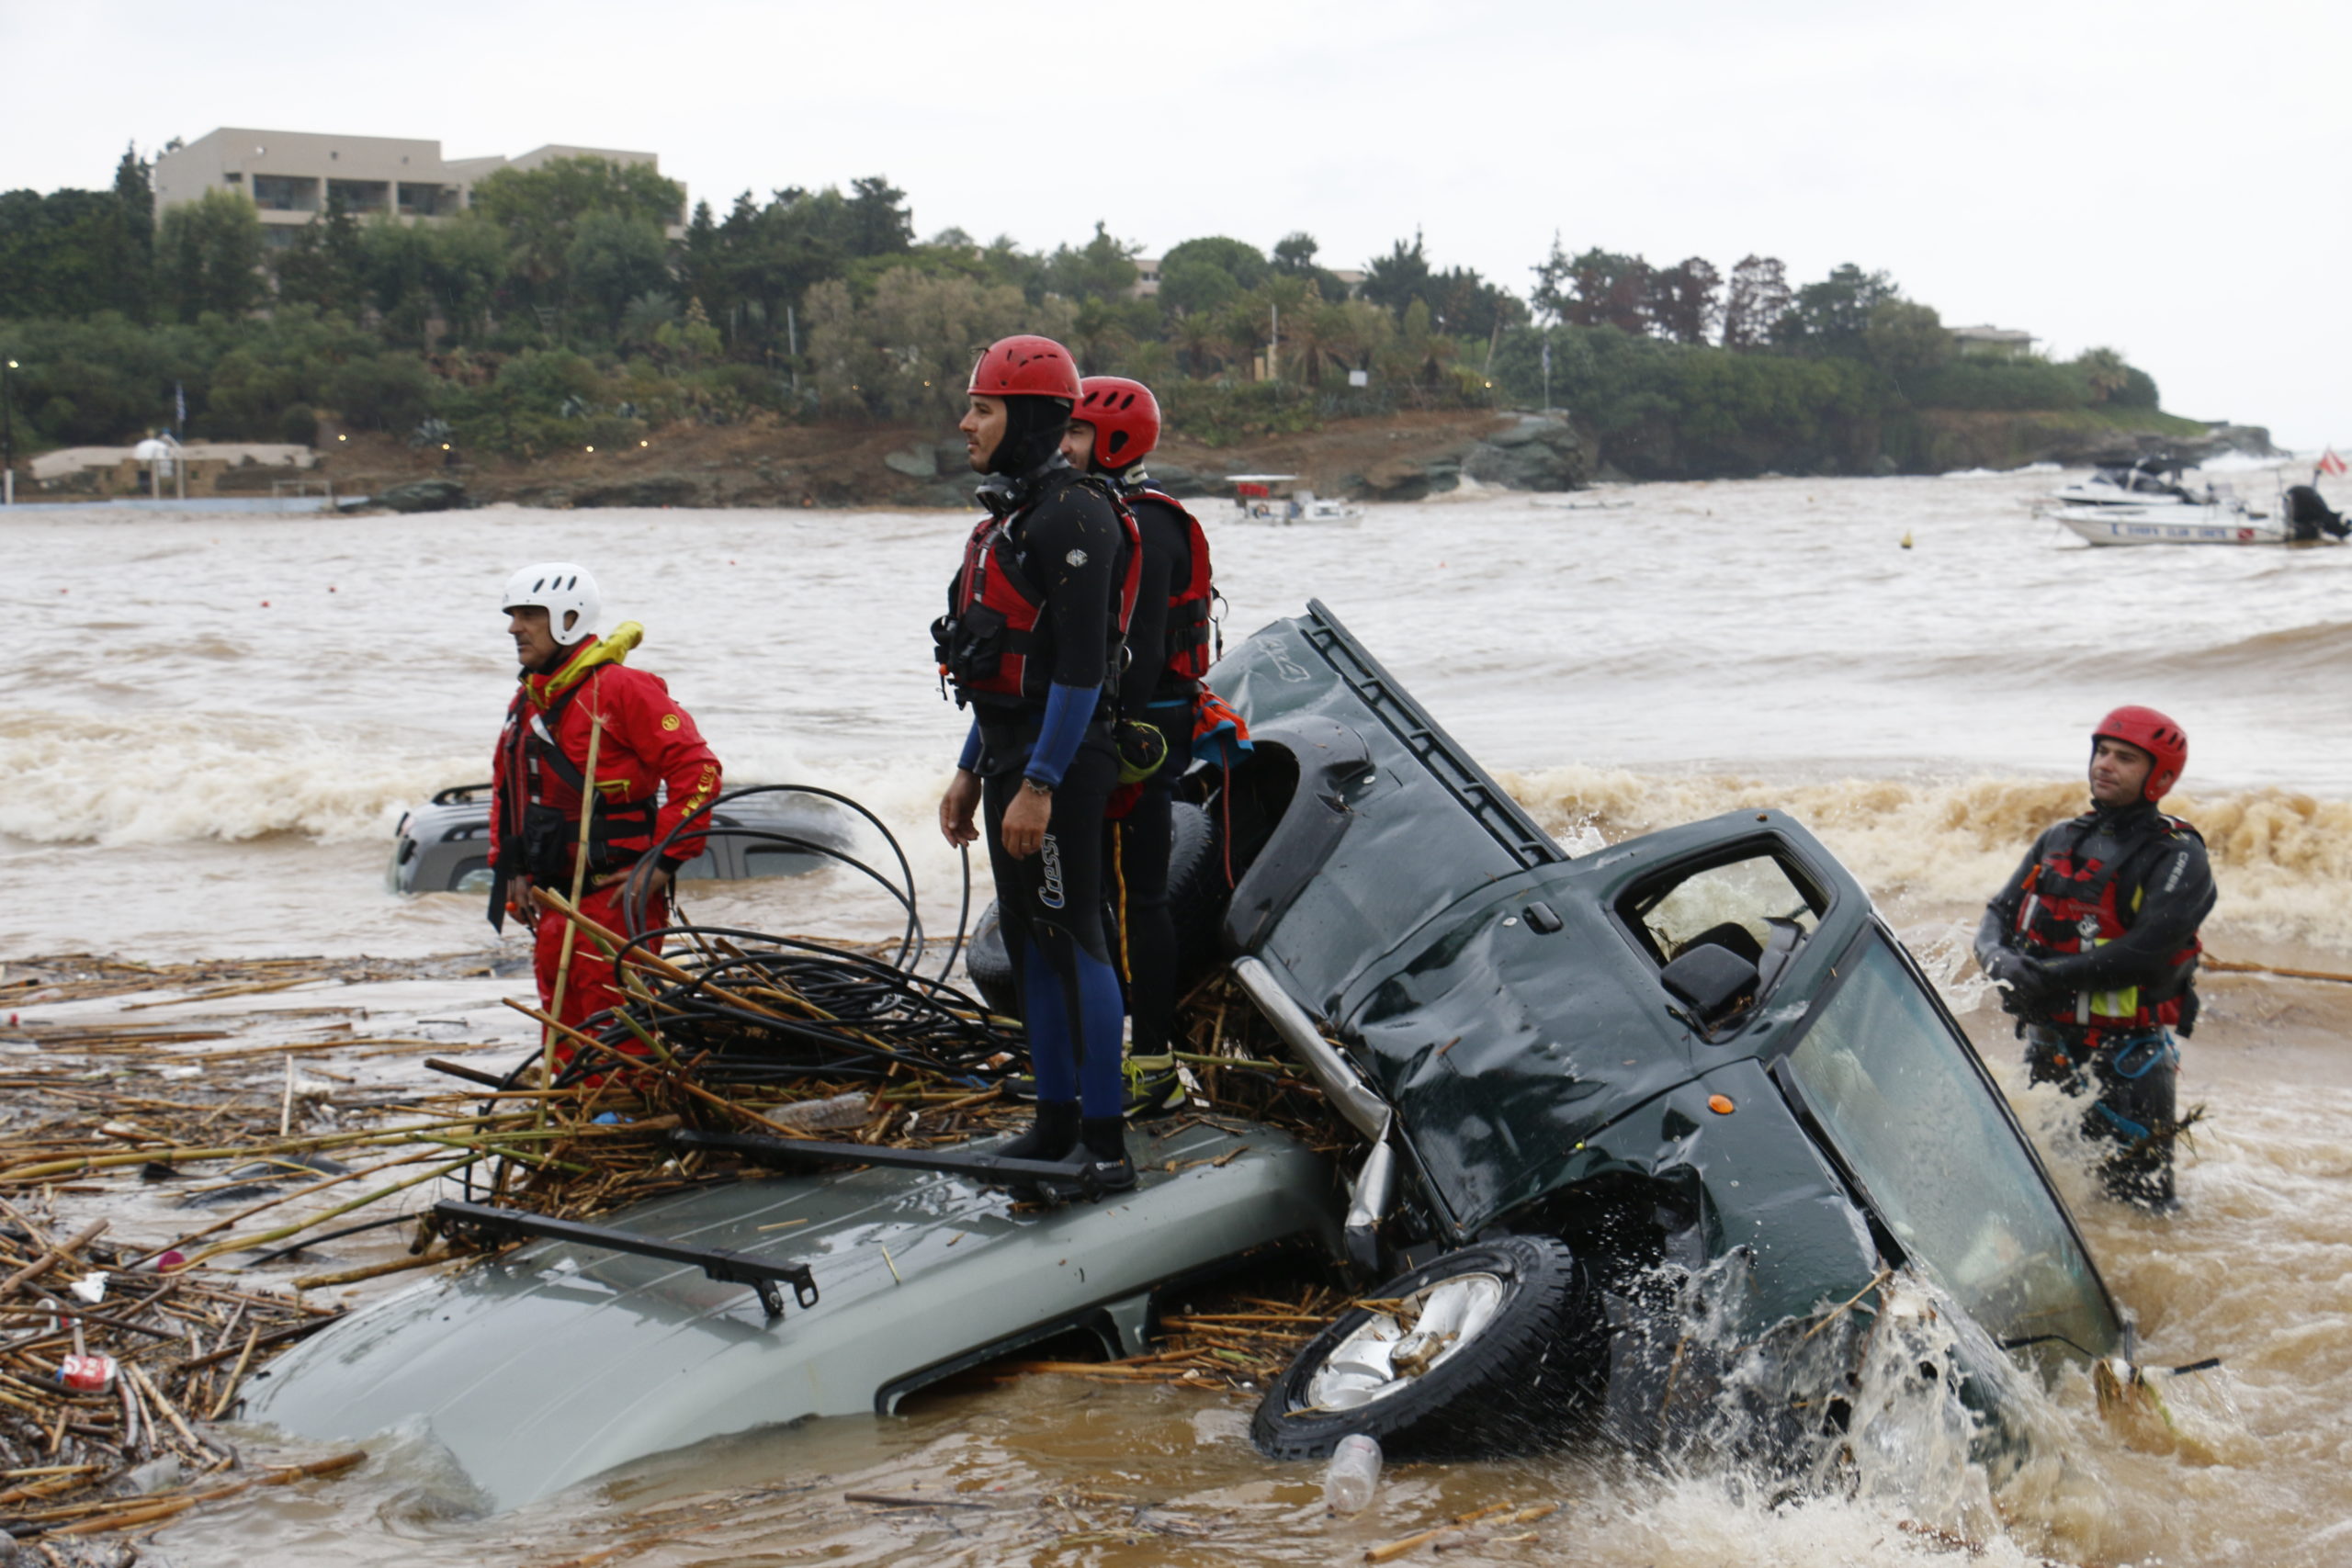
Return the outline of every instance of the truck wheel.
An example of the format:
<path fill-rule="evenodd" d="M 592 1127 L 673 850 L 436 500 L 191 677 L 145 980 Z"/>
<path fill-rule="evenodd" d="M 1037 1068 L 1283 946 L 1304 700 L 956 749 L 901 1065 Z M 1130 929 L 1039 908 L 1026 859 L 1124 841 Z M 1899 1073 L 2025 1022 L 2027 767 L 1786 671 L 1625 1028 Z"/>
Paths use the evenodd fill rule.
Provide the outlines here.
<path fill-rule="evenodd" d="M 1268 1392 L 1253 1418 L 1252 1440 L 1269 1457 L 1295 1460 L 1326 1457 L 1346 1434 L 1369 1434 L 1394 1452 L 1459 1458 L 1511 1454 L 1541 1448 L 1561 1431 L 1584 1393 L 1567 1331 L 1591 1307 L 1569 1247 L 1554 1237 L 1506 1236 L 1462 1248 L 1377 1288 L 1366 1299 L 1380 1305 L 1352 1308 L 1312 1339 Z"/>

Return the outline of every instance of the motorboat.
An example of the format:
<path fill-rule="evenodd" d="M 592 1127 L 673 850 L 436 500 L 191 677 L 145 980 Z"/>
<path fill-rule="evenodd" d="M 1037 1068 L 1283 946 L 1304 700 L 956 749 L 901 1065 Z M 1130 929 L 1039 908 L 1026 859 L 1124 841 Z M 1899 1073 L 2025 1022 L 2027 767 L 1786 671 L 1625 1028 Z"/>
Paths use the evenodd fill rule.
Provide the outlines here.
<path fill-rule="evenodd" d="M 1341 500 L 1317 496 L 1312 490 L 1293 488 L 1298 476 L 1291 474 L 1243 474 L 1225 476 L 1227 483 L 1234 485 L 1236 504 L 1242 515 L 1251 520 L 1287 524 L 1347 522 L 1359 519 L 1364 514 L 1363 506 Z"/>
<path fill-rule="evenodd" d="M 1792 1442 L 1838 1445 L 1861 1359 L 1890 1347 L 1985 1445 L 2019 1440 L 1998 1417 L 2018 1377 L 2044 1359 L 2130 1356 L 2134 1337 L 2026 1134 L 1937 991 L 1849 871 L 1784 812 L 1744 810 L 1571 855 L 1456 742 L 1328 608 L 1315 602 L 1231 649 L 1208 680 L 1249 721 L 1252 750 L 1182 781 L 1194 818 L 1171 904 L 1195 931 L 1183 983 L 1222 974 L 1334 1114 L 1336 1163 L 1267 1124 L 1187 1113 L 1137 1132 L 1136 1191 L 1040 1209 L 1007 1190 L 1035 1174 L 983 1139 L 914 1150 L 683 1128 L 663 1134 L 699 1184 L 581 1219 L 448 1199 L 435 1209 L 447 1232 L 524 1240 L 320 1331 L 249 1385 L 246 1418 L 320 1439 L 425 1425 L 498 1506 L 511 1506 L 679 1445 L 812 1416 L 888 1416 L 911 1390 L 1075 1328 L 1117 1357 L 1144 1349 L 1170 1288 L 1283 1246 L 1315 1247 L 1354 1298 L 1262 1396 L 1251 1434 L 1269 1457 L 1312 1458 L 1361 1431 L 1400 1456 L 1519 1452 L 1588 1437 L 1642 1450 L 1730 1410 Z M 1899 1271 L 1944 1303 L 1924 1315 L 1879 1292 Z"/>
<path fill-rule="evenodd" d="M 2043 499 L 2060 507 L 2083 508 L 2111 506 L 2146 507 L 2168 505 L 2205 505 L 2215 498 L 2211 487 L 2204 494 L 2195 493 L 2179 482 L 2181 466 L 2167 459 L 2147 457 L 2131 464 L 2100 465 L 2089 478 L 2058 488 Z"/>
<path fill-rule="evenodd" d="M 2109 505 L 2067 507 L 2052 513 L 2057 523 L 2094 546 L 2198 545 L 2235 546 L 2337 542 L 2332 539 L 2294 541 L 2288 523 L 2233 506 L 2162 504 L 2143 507 Z"/>

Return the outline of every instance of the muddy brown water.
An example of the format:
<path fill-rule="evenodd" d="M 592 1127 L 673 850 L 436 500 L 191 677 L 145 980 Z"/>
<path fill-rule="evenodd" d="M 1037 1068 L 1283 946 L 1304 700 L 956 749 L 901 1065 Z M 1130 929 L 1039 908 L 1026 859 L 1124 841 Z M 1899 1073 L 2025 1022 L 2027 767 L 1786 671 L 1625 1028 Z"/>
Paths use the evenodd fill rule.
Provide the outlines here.
<path fill-rule="evenodd" d="M 1946 481 L 1766 481 L 1633 489 L 1626 509 L 1574 513 L 1518 497 L 1376 510 L 1353 529 L 1219 531 L 1236 637 L 1318 592 L 1561 837 L 1623 835 L 1719 811 L 1785 804 L 1824 837 L 1944 984 L 2062 1183 L 2153 1367 L 2222 1357 L 2219 1371 L 2157 1382 L 2165 1407 L 2105 1418 L 2079 1371 L 2025 1399 L 2039 1441 L 2022 1468 L 1987 1474 L 1893 1395 L 1850 1483 L 1833 1495 L 1782 1501 L 1735 1471 L 1581 1452 L 1508 1463 L 1392 1465 L 1365 1514 L 1327 1516 L 1317 1466 L 1272 1464 L 1247 1443 L 1248 1396 L 1051 1376 L 968 1380 L 892 1417 L 827 1420 L 662 1456 L 514 1513 L 484 1516 L 423 1433 L 363 1434 L 370 1462 L 341 1478 L 249 1495 L 172 1525 L 142 1546 L 149 1561 L 274 1568 L 315 1564 L 1336 1563 L 1488 1507 L 1500 1512 L 1419 1545 L 1400 1562 L 1652 1564 L 1977 1562 L 2352 1565 L 2352 986 L 2218 975 L 2185 1061 L 2184 1099 L 2206 1104 L 2176 1218 L 2150 1220 L 2100 1201 L 2084 1177 L 2066 1104 L 2024 1087 L 2012 1040 L 1957 958 L 1972 912 L 2037 826 L 2075 808 L 2081 729 L 2115 701 L 2170 705 L 2198 739 L 2182 810 L 2210 829 L 2223 897 L 2208 939 L 2233 959 L 2350 971 L 2352 620 L 2339 609 L 2352 553 L 2124 551 L 2096 558 L 2109 592 L 2075 592 L 2093 558 L 2023 510 L 2056 475 Z M 702 718 L 738 781 L 808 776 L 866 799 L 901 831 L 926 891 L 955 887 L 956 865 L 921 831 L 958 728 L 915 665 L 960 524 L 948 516 L 661 513 L 582 515 L 498 511 L 364 528 L 146 516 L 0 522 L 19 572 L 25 633 L 48 653 L 0 674 L 0 862 L 30 897 L 0 912 L 0 955 L 96 948 L 136 955 L 455 951 L 484 941 L 474 898 L 390 899 L 376 883 L 390 819 L 430 788 L 479 777 L 511 669 L 464 593 L 530 558 L 572 556 L 605 564 L 617 613 L 648 621 L 645 655 Z M 246 1041 L 289 1037 L 301 1007 L 362 1005 L 369 1033 L 447 1035 L 452 1054 L 484 1065 L 522 1046 L 499 979 L 287 993 L 282 1021 L 249 998 L 217 1005 Z M 875 934 L 872 899 L 826 881 L 699 895 L 702 914 L 765 928 Z M 163 1234 L 175 1221 L 124 1193 L 71 1200 Z M 389 1243 L 356 1237 L 333 1261 L 363 1265 Z M 243 1432 L 249 1460 L 280 1452 L 267 1433 Z M 2160 627 L 2130 606 L 2170 605 Z"/>

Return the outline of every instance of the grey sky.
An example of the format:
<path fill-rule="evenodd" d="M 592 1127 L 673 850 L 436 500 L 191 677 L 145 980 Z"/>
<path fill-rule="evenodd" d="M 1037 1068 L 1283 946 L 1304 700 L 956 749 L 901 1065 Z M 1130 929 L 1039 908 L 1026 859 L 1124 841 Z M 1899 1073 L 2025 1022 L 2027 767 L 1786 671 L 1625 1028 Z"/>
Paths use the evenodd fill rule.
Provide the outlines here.
<path fill-rule="evenodd" d="M 1354 265 L 1419 225 L 1439 265 L 1466 264 L 1522 292 L 1553 236 L 1671 260 L 1778 254 L 1803 282 L 1848 259 L 1887 272 L 1951 322 L 2027 328 L 2062 355 L 2109 343 L 2155 374 L 2175 412 L 2267 423 L 2292 445 L 2352 446 L 2341 299 L 2348 246 L 2345 69 L 2352 11 L 2340 6 L 2024 3 L 1595 6 L 1486 0 L 1198 0 L 1181 6 L 610 0 L 176 5 L 7 0 L 0 7 L 2 186 L 103 186 L 126 141 L 145 148 L 226 125 L 438 138 L 450 156 L 516 152 L 548 141 L 647 150 L 722 212 L 736 193 L 884 174 L 910 194 L 920 232 L 953 226 L 1041 246 L 1084 238 L 1097 219 L 1148 249 L 1217 231 L 1267 245 L 1294 228 L 1316 234 L 1327 265 Z"/>

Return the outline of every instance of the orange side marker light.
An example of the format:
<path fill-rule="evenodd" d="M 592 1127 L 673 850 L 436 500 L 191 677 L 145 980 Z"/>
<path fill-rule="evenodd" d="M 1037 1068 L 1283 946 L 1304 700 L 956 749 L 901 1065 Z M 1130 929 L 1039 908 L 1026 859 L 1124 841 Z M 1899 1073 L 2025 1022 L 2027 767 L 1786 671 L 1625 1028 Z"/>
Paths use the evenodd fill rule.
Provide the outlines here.
<path fill-rule="evenodd" d="M 1724 1115 L 1732 1114 L 1736 1109 L 1735 1102 L 1727 1096 L 1719 1093 L 1709 1096 L 1708 1108 L 1715 1113 Z"/>

